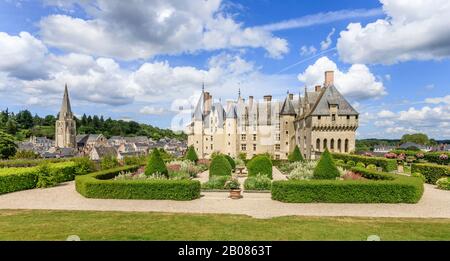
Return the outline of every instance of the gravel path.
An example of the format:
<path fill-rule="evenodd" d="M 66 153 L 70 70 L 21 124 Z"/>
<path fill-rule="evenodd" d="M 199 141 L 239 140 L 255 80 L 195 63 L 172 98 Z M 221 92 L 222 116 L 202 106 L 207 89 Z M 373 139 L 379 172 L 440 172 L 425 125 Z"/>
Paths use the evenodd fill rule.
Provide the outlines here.
<path fill-rule="evenodd" d="M 318 203 L 303 204 L 285 203 L 271 200 L 271 193 L 244 193 L 244 198 L 237 200 L 229 199 L 227 192 L 203 192 L 201 198 L 193 201 L 145 200 L 123 200 L 89 199 L 85 198 L 76 192 L 74 182 L 68 182 L 52 188 L 42 189 L 35 189 L 0 195 L 0 209 L 36 209 L 119 211 L 171 212 L 194 213 L 215 213 L 244 214 L 259 218 L 266 218 L 293 215 L 316 216 L 350 216 L 373 217 L 410 217 L 433 218 L 450 218 L 450 192 L 436 189 L 431 185 L 426 184 L 424 196 L 418 204 L 340 204 Z"/>

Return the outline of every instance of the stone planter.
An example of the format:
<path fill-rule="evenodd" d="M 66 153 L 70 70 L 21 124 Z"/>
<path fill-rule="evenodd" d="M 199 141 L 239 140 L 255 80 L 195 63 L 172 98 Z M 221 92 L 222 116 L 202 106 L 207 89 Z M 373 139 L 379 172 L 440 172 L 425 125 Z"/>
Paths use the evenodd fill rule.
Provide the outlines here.
<path fill-rule="evenodd" d="M 241 191 L 241 189 L 232 189 L 231 188 L 229 197 L 232 199 L 238 199 L 242 198 Z"/>
<path fill-rule="evenodd" d="M 399 164 L 397 170 L 398 173 L 403 173 L 404 171 L 404 165 L 403 164 Z"/>

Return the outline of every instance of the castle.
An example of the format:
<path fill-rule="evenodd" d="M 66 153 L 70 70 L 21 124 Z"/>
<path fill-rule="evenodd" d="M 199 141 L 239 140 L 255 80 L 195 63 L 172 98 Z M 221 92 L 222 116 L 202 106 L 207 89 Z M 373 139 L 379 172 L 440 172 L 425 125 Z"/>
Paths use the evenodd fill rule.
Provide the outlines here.
<path fill-rule="evenodd" d="M 228 101 L 225 107 L 219 102 L 213 102 L 212 95 L 203 89 L 199 100 L 192 115 L 192 122 L 187 127 L 188 145 L 193 146 L 200 158 L 210 158 L 213 152 L 220 152 L 236 158 L 240 153 L 245 153 L 247 158 L 252 158 L 255 154 L 269 153 L 276 159 L 286 159 L 297 145 L 304 157 L 308 159 L 317 159 L 326 147 L 333 152 L 349 153 L 355 149 L 355 133 L 358 126 L 358 113 L 339 92 L 334 85 L 334 71 L 326 71 L 323 86 L 317 85 L 312 93 L 305 88 L 304 96 L 294 100 L 294 94 L 288 93 L 284 101 L 272 101 L 272 95 L 265 95 L 263 101 L 257 102 L 251 95 L 246 102 L 239 92 L 237 101 Z"/>

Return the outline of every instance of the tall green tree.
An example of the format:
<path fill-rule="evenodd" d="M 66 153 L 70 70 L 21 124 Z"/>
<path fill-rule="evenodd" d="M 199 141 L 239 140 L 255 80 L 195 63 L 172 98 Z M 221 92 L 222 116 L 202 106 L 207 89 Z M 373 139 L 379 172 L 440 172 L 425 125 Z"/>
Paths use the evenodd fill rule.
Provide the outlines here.
<path fill-rule="evenodd" d="M 17 146 L 15 142 L 15 140 L 13 136 L 6 133 L 2 131 L 0 131 L 0 159 L 7 159 L 15 155 L 15 154 L 17 150 Z"/>
<path fill-rule="evenodd" d="M 427 135 L 422 133 L 417 133 L 415 134 L 406 134 L 402 136 L 401 143 L 411 142 L 423 145 L 426 145 L 430 143 L 429 139 Z"/>
<path fill-rule="evenodd" d="M 18 113 L 15 118 L 20 127 L 21 128 L 28 129 L 33 127 L 34 125 L 33 121 L 33 117 L 30 111 L 26 110 L 23 110 Z"/>

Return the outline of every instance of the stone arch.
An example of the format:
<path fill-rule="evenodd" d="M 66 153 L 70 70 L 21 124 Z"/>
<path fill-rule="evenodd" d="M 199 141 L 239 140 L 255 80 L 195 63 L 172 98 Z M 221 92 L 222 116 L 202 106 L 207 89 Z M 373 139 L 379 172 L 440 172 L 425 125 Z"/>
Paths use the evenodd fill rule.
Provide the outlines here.
<path fill-rule="evenodd" d="M 320 140 L 321 139 L 317 138 L 316 143 L 316 150 L 319 151 L 320 151 Z"/>
<path fill-rule="evenodd" d="M 325 150 L 327 148 L 328 144 L 326 143 L 328 143 L 326 138 L 325 140 L 324 138 L 323 143 L 323 150 Z"/>
<path fill-rule="evenodd" d="M 345 148 L 345 152 L 347 153 L 348 152 L 349 140 L 347 139 L 345 139 L 345 146 L 344 144 Z"/>
<path fill-rule="evenodd" d="M 333 138 L 332 138 L 330 142 L 330 150 L 333 151 L 334 151 L 334 144 L 335 142 Z"/>
<path fill-rule="evenodd" d="M 341 141 L 341 139 L 338 139 L 337 144 L 337 148 L 339 152 L 342 152 Z"/>

